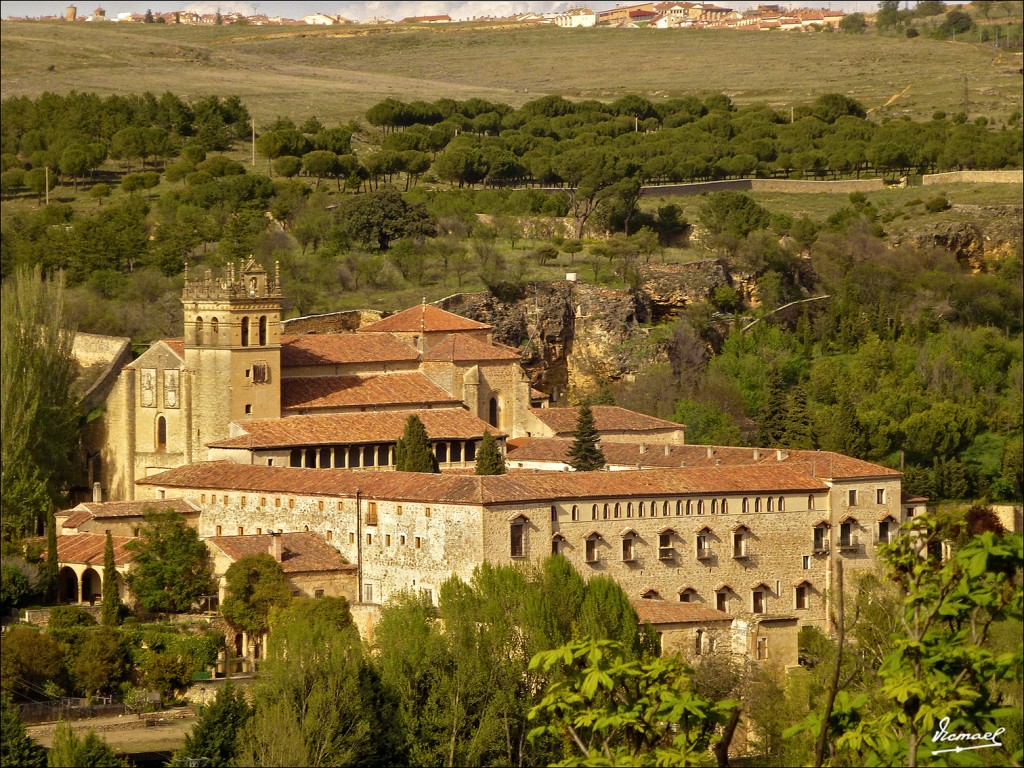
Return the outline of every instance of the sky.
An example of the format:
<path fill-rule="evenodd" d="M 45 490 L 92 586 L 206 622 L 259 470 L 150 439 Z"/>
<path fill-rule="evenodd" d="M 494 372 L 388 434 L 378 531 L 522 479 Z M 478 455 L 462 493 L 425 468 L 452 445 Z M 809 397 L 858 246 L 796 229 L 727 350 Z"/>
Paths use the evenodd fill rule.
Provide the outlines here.
<path fill-rule="evenodd" d="M 505 16 L 529 11 L 540 12 L 562 11 L 574 6 L 585 5 L 595 10 L 612 8 L 619 4 L 632 4 L 631 0 L 598 0 L 594 2 L 575 0 L 564 2 L 539 0 L 504 2 L 453 0 L 344 2 L 337 0 L 314 0 L 247 2 L 235 0 L 203 0 L 199 2 L 161 2 L 153 0 L 82 0 L 67 2 L 53 2 L 49 0 L 0 2 L 0 17 L 23 16 L 62 16 L 67 5 L 76 4 L 80 15 L 89 14 L 99 5 L 107 11 L 108 18 L 114 18 L 120 13 L 143 13 L 148 9 L 157 12 L 184 10 L 206 13 L 235 11 L 248 15 L 256 13 L 293 18 L 299 18 L 317 12 L 335 14 L 354 20 L 378 17 L 397 19 L 414 16 L 447 14 L 457 20 L 486 16 Z M 792 8 L 807 7 L 869 12 L 877 9 L 877 2 L 849 0 L 760 0 L 779 4 Z M 739 10 L 756 7 L 759 0 L 718 0 L 717 4 Z"/>

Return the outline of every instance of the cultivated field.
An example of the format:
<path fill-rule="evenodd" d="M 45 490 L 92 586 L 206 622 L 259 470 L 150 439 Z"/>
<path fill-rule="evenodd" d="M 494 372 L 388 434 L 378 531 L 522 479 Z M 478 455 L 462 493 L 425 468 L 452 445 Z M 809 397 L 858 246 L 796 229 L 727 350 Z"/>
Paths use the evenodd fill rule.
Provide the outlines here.
<path fill-rule="evenodd" d="M 184 96 L 240 94 L 259 122 L 284 113 L 297 121 L 314 114 L 329 123 L 361 117 L 366 108 L 388 95 L 407 100 L 481 97 L 516 104 L 553 92 L 572 98 L 610 99 L 632 91 L 658 98 L 710 91 L 725 91 L 739 104 L 764 101 L 778 107 L 807 102 L 823 92 L 842 91 L 860 100 L 877 115 L 928 119 L 936 109 L 952 113 L 962 109 L 966 76 L 971 117 L 982 115 L 1000 121 L 1022 106 L 1021 55 L 970 43 L 862 35 L 710 31 L 524 28 L 490 28 L 460 23 L 444 29 L 356 28 L 348 30 L 236 27 L 202 28 L 184 26 L 7 22 L 2 25 L 2 87 L 4 97 L 76 90 L 103 94 L 169 90 Z"/>

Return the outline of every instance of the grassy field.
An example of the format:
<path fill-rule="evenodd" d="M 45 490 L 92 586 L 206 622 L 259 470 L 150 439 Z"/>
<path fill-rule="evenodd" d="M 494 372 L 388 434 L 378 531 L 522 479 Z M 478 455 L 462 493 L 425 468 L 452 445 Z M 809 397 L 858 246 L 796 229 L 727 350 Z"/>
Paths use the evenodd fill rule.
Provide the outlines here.
<path fill-rule="evenodd" d="M 2 41 L 0 80 L 5 97 L 77 90 L 104 94 L 169 90 L 185 96 L 240 94 L 259 122 L 283 113 L 297 120 L 313 114 L 329 122 L 356 119 L 381 98 L 421 99 L 482 97 L 517 105 L 550 92 L 574 98 L 612 99 L 632 91 L 655 98 L 710 91 L 726 91 L 737 103 L 766 102 L 778 107 L 804 103 L 825 92 L 840 91 L 859 99 L 877 115 L 927 118 L 938 108 L 951 113 L 961 110 L 966 76 L 972 114 L 1001 120 L 1022 105 L 1020 55 L 975 44 L 869 35 L 764 33 L 760 32 L 537 28 L 491 28 L 462 24 L 442 29 L 356 28 L 349 30 L 237 27 L 201 28 L 184 26 L 5 22 L 0 25 Z"/>

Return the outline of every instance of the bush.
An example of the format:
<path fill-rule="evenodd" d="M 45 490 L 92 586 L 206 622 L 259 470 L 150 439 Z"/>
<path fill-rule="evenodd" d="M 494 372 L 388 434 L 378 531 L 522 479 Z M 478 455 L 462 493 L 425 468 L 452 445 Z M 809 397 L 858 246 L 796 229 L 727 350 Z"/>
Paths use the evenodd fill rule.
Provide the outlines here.
<path fill-rule="evenodd" d="M 914 27 L 908 27 L 905 32 L 906 38 L 911 39 L 918 37 L 920 34 L 918 30 Z"/>
<path fill-rule="evenodd" d="M 950 204 L 947 198 L 943 195 L 938 195 L 928 199 L 925 203 L 925 207 L 928 212 L 937 213 L 946 210 L 950 208 Z"/>
<path fill-rule="evenodd" d="M 58 606 L 51 609 L 48 630 L 52 632 L 66 630 L 80 627 L 95 626 L 97 622 L 88 612 L 81 608 L 74 606 Z"/>

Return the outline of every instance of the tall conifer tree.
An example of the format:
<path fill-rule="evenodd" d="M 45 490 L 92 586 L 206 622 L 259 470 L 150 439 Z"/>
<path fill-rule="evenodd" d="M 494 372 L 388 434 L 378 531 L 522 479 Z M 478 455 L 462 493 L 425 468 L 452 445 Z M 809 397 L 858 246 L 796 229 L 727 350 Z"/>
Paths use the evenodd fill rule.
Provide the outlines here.
<path fill-rule="evenodd" d="M 45 601 L 56 601 L 58 594 L 58 561 L 56 528 L 54 512 L 50 511 L 46 534 L 47 546 L 46 558 L 39 566 L 41 584 Z"/>
<path fill-rule="evenodd" d="M 402 438 L 398 440 L 396 447 L 396 469 L 399 471 L 433 473 L 439 472 L 438 461 L 431 450 L 428 435 L 422 422 L 416 414 L 411 414 L 407 420 Z"/>
<path fill-rule="evenodd" d="M 106 626 L 114 626 L 119 623 L 121 602 L 118 585 L 119 577 L 116 568 L 112 538 L 109 530 L 106 535 L 104 554 L 104 570 L 102 588 L 102 608 L 101 623 Z"/>
<path fill-rule="evenodd" d="M 570 459 L 569 464 L 577 471 L 593 471 L 603 469 L 606 463 L 604 454 L 599 445 L 599 437 L 594 422 L 594 418 L 589 401 L 585 401 L 580 407 L 572 445 L 569 452 Z"/>
<path fill-rule="evenodd" d="M 501 453 L 496 440 L 489 430 L 485 430 L 481 444 L 476 456 L 475 475 L 496 475 L 505 474 L 506 468 L 504 457 Z"/>

